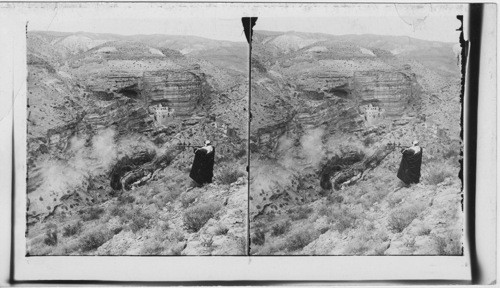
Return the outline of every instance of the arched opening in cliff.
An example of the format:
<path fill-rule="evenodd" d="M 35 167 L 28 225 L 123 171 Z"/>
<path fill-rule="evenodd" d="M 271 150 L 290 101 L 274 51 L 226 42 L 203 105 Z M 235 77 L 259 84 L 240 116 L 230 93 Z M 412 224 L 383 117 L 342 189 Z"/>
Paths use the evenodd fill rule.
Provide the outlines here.
<path fill-rule="evenodd" d="M 140 95 L 140 91 L 137 84 L 133 84 L 135 85 L 128 86 L 120 89 L 115 92 L 119 94 L 120 94 L 128 98 L 135 99 L 139 99 Z"/>
<path fill-rule="evenodd" d="M 343 84 L 335 87 L 333 87 L 327 90 L 326 92 L 330 93 L 338 97 L 345 98 L 349 98 L 350 92 L 350 91 L 347 84 Z"/>

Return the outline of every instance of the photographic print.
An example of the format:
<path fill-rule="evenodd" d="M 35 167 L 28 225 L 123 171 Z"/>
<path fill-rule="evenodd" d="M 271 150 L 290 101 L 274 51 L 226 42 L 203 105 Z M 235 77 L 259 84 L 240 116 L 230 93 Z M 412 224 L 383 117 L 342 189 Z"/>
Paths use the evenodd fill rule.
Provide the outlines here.
<path fill-rule="evenodd" d="M 463 24 L 456 18 L 464 8 L 460 5 L 395 4 L 367 5 L 340 5 L 336 17 L 315 17 L 308 14 L 259 18 L 254 29 L 251 59 L 251 102 L 252 122 L 250 134 L 250 211 L 251 255 L 462 255 L 463 239 L 462 180 L 459 176 L 463 146 L 460 134 L 462 109 L 461 96 L 462 64 L 459 27 Z"/>
<path fill-rule="evenodd" d="M 39 17 L 32 17 L 27 26 L 27 168 L 26 255 L 246 255 L 247 224 L 247 164 L 248 48 L 239 17 L 232 16 L 199 18 L 169 13 L 168 5 L 146 9 L 133 3 L 118 5 L 73 3 L 69 4 L 39 4 L 32 8 L 40 11 Z"/>

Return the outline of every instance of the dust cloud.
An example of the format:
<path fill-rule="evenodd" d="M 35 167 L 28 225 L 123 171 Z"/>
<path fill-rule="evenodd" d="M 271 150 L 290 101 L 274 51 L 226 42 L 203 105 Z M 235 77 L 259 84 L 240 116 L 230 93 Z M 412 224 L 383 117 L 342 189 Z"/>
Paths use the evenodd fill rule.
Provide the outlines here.
<path fill-rule="evenodd" d="M 116 139 L 117 132 L 113 129 L 109 128 L 100 131 L 89 140 L 83 137 L 75 136 L 70 139 L 68 149 L 64 154 L 63 158 L 43 158 L 38 165 L 42 182 L 40 189 L 57 193 L 57 194 L 87 186 L 93 177 L 104 175 L 109 171 L 114 163 L 120 158 L 124 156 L 131 156 L 135 153 L 146 150 L 157 154 L 161 151 L 157 146 L 148 139 L 139 135 L 131 135 L 122 139 Z"/>

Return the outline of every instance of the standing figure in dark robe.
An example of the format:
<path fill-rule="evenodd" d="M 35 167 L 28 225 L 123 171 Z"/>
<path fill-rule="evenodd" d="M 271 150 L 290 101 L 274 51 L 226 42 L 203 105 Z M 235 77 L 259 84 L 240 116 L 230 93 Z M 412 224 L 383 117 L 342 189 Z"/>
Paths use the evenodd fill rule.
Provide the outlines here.
<path fill-rule="evenodd" d="M 415 140 L 410 148 L 406 148 L 401 151 L 403 155 L 398 172 L 397 177 L 407 186 L 413 183 L 419 183 L 420 178 L 421 174 L 422 152 L 422 148 L 418 146 L 419 142 Z"/>
<path fill-rule="evenodd" d="M 194 149 L 195 156 L 189 176 L 195 181 L 198 187 L 200 187 L 207 183 L 212 183 L 215 151 L 209 140 L 205 140 L 205 146 L 198 148 Z"/>

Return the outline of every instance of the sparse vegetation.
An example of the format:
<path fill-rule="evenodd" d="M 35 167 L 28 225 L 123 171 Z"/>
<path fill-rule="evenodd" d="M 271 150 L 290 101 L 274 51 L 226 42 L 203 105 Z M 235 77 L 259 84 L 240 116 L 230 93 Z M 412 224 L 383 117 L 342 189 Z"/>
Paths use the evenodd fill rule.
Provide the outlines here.
<path fill-rule="evenodd" d="M 164 248 L 163 244 L 159 241 L 155 239 L 151 240 L 153 241 L 146 241 L 142 249 L 140 254 L 143 255 L 159 255 L 163 252 Z"/>
<path fill-rule="evenodd" d="M 313 241 L 316 237 L 316 233 L 310 229 L 308 228 L 302 228 L 302 229 L 295 231 L 289 236 L 287 238 L 285 243 L 288 251 L 295 251 L 303 248 Z"/>
<path fill-rule="evenodd" d="M 456 233 L 446 232 L 443 236 L 439 236 L 433 235 L 432 237 L 436 244 L 438 255 L 462 255 L 462 250 L 461 233 Z"/>
<path fill-rule="evenodd" d="M 120 195 L 118 198 L 119 205 L 120 204 L 128 204 L 133 203 L 135 202 L 135 198 L 131 195 Z"/>
<path fill-rule="evenodd" d="M 45 235 L 44 242 L 46 245 L 53 246 L 57 245 L 58 241 L 58 235 L 57 237 L 58 231 L 57 225 L 51 223 L 46 226 L 46 230 Z"/>
<path fill-rule="evenodd" d="M 333 224 L 333 228 L 342 233 L 344 231 L 349 228 L 353 228 L 356 224 L 356 220 L 359 216 L 348 208 L 342 205 L 339 204 L 331 206 L 330 205 L 321 207 L 318 213 L 321 216 L 326 216 L 328 223 Z"/>
<path fill-rule="evenodd" d="M 420 205 L 409 205 L 399 208 L 395 209 L 388 217 L 388 224 L 390 229 L 395 232 L 398 233 L 402 232 L 415 218 L 417 218 L 420 213 L 424 208 Z"/>
<path fill-rule="evenodd" d="M 113 234 L 108 230 L 106 229 L 96 229 L 89 232 L 88 232 L 81 238 L 79 242 L 79 246 L 82 251 L 87 252 L 96 249 L 102 245 L 109 240 L 110 240 Z"/>
<path fill-rule="evenodd" d="M 252 244 L 257 245 L 263 245 L 265 242 L 265 232 L 262 230 L 258 230 L 254 232 L 251 238 L 251 240 Z"/>
<path fill-rule="evenodd" d="M 149 220 L 153 217 L 150 215 L 146 214 L 139 209 L 134 209 L 123 216 L 122 222 L 130 221 L 129 226 L 129 227 L 133 233 L 135 233 L 141 229 L 147 227 L 149 222 Z"/>
<path fill-rule="evenodd" d="M 199 195 L 198 193 L 192 190 L 186 192 L 181 195 L 180 200 L 183 208 L 187 208 L 188 207 L 193 203 L 194 203 L 197 198 Z"/>
<path fill-rule="evenodd" d="M 228 233 L 229 229 L 230 228 L 224 227 L 226 226 L 219 225 L 215 231 L 215 235 L 219 236 L 220 235 L 226 235 Z"/>
<path fill-rule="evenodd" d="M 104 213 L 104 209 L 100 207 L 95 207 L 93 206 L 86 209 L 81 210 L 79 211 L 81 219 L 84 221 L 89 221 L 99 219 L 102 214 Z"/>
<path fill-rule="evenodd" d="M 80 233 L 82 225 L 82 223 L 81 221 L 77 221 L 77 222 L 73 224 L 69 224 L 63 227 L 63 236 L 65 237 L 69 237 L 77 234 Z"/>
<path fill-rule="evenodd" d="M 235 182 L 241 177 L 245 175 L 246 174 L 234 167 L 228 166 L 223 166 L 215 177 L 217 182 L 226 185 L 231 184 Z"/>
<path fill-rule="evenodd" d="M 272 230 L 271 235 L 274 236 L 279 236 L 286 233 L 289 229 L 291 227 L 291 223 L 288 219 L 287 221 L 282 221 L 272 226 Z"/>
<path fill-rule="evenodd" d="M 110 213 L 110 215 L 113 216 L 118 216 L 120 217 L 124 215 L 125 211 L 125 209 L 124 208 L 117 205 L 115 205 L 111 208 Z"/>
<path fill-rule="evenodd" d="M 291 220 L 295 221 L 308 218 L 311 213 L 312 213 L 313 209 L 313 208 L 305 206 L 298 206 L 298 207 L 288 210 Z"/>
<path fill-rule="evenodd" d="M 213 203 L 200 204 L 196 206 L 188 208 L 184 213 L 183 218 L 184 224 L 188 230 L 195 232 L 199 231 L 206 223 L 210 219 L 211 219 L 220 208 L 220 205 L 217 203 L 211 202 Z"/>
<path fill-rule="evenodd" d="M 445 179 L 451 176 L 453 176 L 453 172 L 451 172 L 447 164 L 443 164 L 441 165 L 433 165 L 429 168 L 427 177 L 425 178 L 426 182 L 427 183 L 431 185 L 436 185 L 441 183 L 445 181 Z"/>

